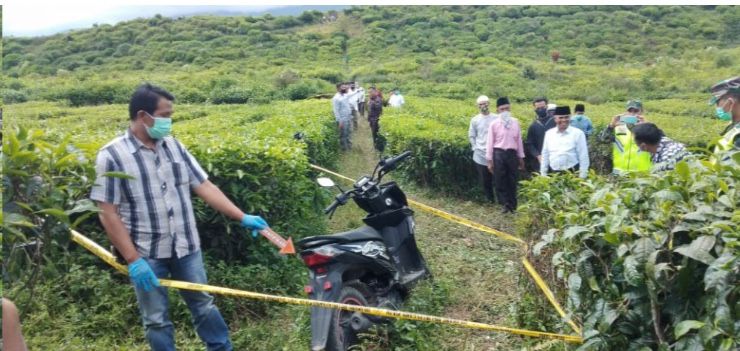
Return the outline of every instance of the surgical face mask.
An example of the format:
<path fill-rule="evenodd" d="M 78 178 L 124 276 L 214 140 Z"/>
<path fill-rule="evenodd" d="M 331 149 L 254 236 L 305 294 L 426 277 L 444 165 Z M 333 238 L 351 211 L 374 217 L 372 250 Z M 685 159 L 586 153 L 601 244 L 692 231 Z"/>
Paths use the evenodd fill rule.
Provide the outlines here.
<path fill-rule="evenodd" d="M 635 115 L 623 115 L 620 119 L 620 121 L 626 124 L 636 124 L 638 121 L 638 117 Z"/>
<path fill-rule="evenodd" d="M 715 116 L 719 119 L 723 121 L 730 121 L 732 118 L 732 114 L 729 112 L 725 111 L 723 107 L 721 106 L 717 106 L 715 112 Z M 734 105 L 734 100 L 733 103 Z"/>
<path fill-rule="evenodd" d="M 537 108 L 535 111 L 538 117 L 539 118 L 543 118 L 547 116 L 547 113 L 546 108 Z"/>
<path fill-rule="evenodd" d="M 172 126 L 172 122 L 171 118 L 154 116 L 148 113 L 146 114 L 155 121 L 152 127 L 145 126 L 147 134 L 152 138 L 156 140 L 161 139 L 169 135 L 171 131 Z"/>

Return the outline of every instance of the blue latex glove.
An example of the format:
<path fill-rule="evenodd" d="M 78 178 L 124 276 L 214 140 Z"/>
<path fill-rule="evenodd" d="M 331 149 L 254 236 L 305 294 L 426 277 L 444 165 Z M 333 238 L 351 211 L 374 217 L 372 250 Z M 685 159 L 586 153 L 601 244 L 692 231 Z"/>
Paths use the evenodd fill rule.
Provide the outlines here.
<path fill-rule="evenodd" d="M 136 287 L 143 289 L 145 291 L 150 291 L 156 287 L 161 286 L 158 279 L 147 262 L 144 258 L 139 258 L 133 262 L 128 265 L 128 270 L 130 278 L 132 279 Z"/>
<path fill-rule="evenodd" d="M 269 227 L 269 226 L 265 220 L 259 216 L 256 216 L 245 214 L 241 221 L 242 226 L 247 229 L 252 230 L 252 236 L 256 238 L 258 234 L 258 231 Z"/>

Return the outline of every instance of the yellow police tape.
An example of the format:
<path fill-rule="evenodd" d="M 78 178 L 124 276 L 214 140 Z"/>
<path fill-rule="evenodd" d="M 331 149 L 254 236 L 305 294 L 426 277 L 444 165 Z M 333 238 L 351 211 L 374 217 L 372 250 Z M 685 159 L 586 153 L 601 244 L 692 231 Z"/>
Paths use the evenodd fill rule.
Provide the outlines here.
<path fill-rule="evenodd" d="M 423 210 L 450 221 L 494 235 L 508 241 L 514 242 L 521 245 L 525 252 L 527 251 L 527 244 L 522 240 L 511 235 L 479 223 L 474 222 L 467 219 L 429 206 L 410 199 L 406 199 L 409 203 Z M 581 334 L 581 328 L 569 318 L 561 306 L 557 301 L 553 293 L 528 260 L 523 256 L 522 261 L 527 271 L 541 290 L 548 300 L 558 313 L 571 327 L 576 333 Z M 354 182 L 354 180 L 348 177 L 321 167 L 316 165 L 311 164 L 310 166 L 315 169 L 349 181 Z"/>
<path fill-rule="evenodd" d="M 547 285 L 528 260 L 523 256 L 522 261 L 524 266 L 540 289 L 541 289 L 546 297 L 561 316 L 571 327 L 574 331 L 580 335 L 582 334 L 581 328 L 570 319 L 566 317 L 566 314 L 560 305 L 557 301 L 554 295 Z"/>
<path fill-rule="evenodd" d="M 201 291 L 216 294 L 298 305 L 346 310 L 381 317 L 430 322 L 464 327 L 469 328 L 510 333 L 525 336 L 555 339 L 573 343 L 583 343 L 582 337 L 577 336 L 527 330 L 442 317 L 399 311 L 389 310 L 371 307 L 346 304 L 265 294 L 228 288 L 164 279 L 160 279 L 160 284 L 166 287 L 196 291 Z M 71 230 L 71 236 L 72 240 L 84 247 L 122 273 L 127 274 L 127 267 L 117 262 L 113 254 L 103 248 L 93 241 L 76 231 Z"/>

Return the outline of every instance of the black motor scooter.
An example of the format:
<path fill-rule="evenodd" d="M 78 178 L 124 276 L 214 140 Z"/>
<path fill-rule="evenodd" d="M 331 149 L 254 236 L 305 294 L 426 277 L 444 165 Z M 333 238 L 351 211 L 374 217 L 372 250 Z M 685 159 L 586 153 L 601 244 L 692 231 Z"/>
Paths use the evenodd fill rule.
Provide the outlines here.
<path fill-rule="evenodd" d="M 305 286 L 305 291 L 311 299 L 398 310 L 414 283 L 430 275 L 427 265 L 417 247 L 414 235 L 415 227 L 413 212 L 408 206 L 406 196 L 395 182 L 380 184 L 383 176 L 394 169 L 412 154 L 408 151 L 399 155 L 381 160 L 375 168 L 372 175 L 359 178 L 350 190 L 341 192 L 330 206 L 325 209 L 325 213 L 332 215 L 338 206 L 344 205 L 351 199 L 369 214 L 362 220 L 366 225 L 351 231 L 329 235 L 306 237 L 297 243 L 303 260 L 309 269 L 309 284 Z M 388 322 L 384 318 L 366 315 L 356 312 L 313 307 L 311 311 L 311 327 L 312 333 L 311 350 L 345 351 L 358 341 L 358 334 L 368 329 L 374 324 Z M 328 178 L 316 179 L 322 187 L 331 187 L 335 184 Z"/>

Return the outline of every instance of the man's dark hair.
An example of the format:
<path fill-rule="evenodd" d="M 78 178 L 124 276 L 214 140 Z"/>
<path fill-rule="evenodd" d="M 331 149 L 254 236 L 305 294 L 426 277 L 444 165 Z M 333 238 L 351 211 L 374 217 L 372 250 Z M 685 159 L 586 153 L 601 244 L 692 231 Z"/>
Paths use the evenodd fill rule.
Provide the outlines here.
<path fill-rule="evenodd" d="M 660 141 L 664 134 L 662 130 L 660 129 L 653 123 L 645 122 L 647 123 L 643 123 L 637 124 L 633 127 L 632 131 L 635 141 L 639 143 L 645 143 L 651 145 L 657 145 Z"/>
<path fill-rule="evenodd" d="M 165 98 L 170 101 L 174 101 L 175 99 L 173 95 L 164 89 L 148 83 L 145 83 L 137 88 L 130 99 L 129 110 L 130 119 L 132 120 L 136 118 L 138 111 L 142 110 L 145 111 L 151 115 L 156 111 L 158 104 L 160 98 Z"/>
<path fill-rule="evenodd" d="M 546 97 L 542 96 L 540 97 L 536 97 L 533 101 L 533 105 L 537 103 L 537 102 L 544 101 L 546 103 L 548 103 L 548 99 Z"/>
<path fill-rule="evenodd" d="M 585 108 L 584 104 L 576 104 L 575 107 L 575 112 L 585 112 Z"/>

